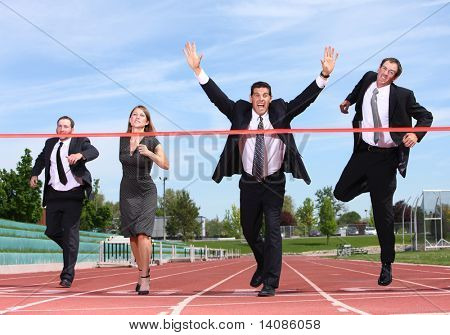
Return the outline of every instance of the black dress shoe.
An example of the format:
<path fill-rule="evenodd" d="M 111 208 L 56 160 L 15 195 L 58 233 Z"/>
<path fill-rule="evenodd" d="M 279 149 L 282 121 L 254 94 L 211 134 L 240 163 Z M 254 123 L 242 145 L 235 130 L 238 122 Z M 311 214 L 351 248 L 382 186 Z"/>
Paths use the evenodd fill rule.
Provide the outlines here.
<path fill-rule="evenodd" d="M 66 288 L 70 288 L 72 283 L 68 280 L 66 279 L 62 279 L 59 284 L 62 287 Z"/>
<path fill-rule="evenodd" d="M 265 297 L 274 296 L 275 294 L 275 288 L 269 285 L 265 284 L 261 290 L 258 294 L 259 297 Z"/>
<path fill-rule="evenodd" d="M 380 275 L 378 281 L 378 285 L 383 286 L 388 286 L 392 281 L 392 272 L 391 263 L 383 263 L 382 266 Z"/>
<path fill-rule="evenodd" d="M 258 271 L 256 271 L 253 275 L 250 282 L 250 286 L 254 287 L 255 288 L 261 285 L 263 280 L 261 273 Z"/>

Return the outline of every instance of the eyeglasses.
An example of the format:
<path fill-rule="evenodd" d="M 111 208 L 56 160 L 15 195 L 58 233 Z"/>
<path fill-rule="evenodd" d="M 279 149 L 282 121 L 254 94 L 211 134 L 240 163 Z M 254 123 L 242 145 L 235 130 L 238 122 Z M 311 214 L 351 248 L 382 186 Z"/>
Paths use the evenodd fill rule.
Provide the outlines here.
<path fill-rule="evenodd" d="M 386 66 L 382 66 L 381 69 L 385 71 L 387 71 L 390 76 L 395 76 L 397 72 L 393 70 L 388 69 Z"/>

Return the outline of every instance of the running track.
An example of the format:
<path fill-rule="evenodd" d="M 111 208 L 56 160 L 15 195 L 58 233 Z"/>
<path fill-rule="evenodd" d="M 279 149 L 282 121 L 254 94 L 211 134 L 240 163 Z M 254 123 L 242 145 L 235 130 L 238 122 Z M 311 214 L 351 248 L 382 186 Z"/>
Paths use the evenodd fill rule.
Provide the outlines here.
<path fill-rule="evenodd" d="M 359 261 L 340 260 L 301 256 L 284 256 L 280 287 L 275 297 L 261 298 L 256 296 L 258 290 L 250 287 L 248 283 L 255 269 L 253 258 L 247 257 L 231 260 L 189 263 L 175 263 L 151 268 L 151 293 L 147 296 L 139 296 L 133 291 L 137 276 L 137 270 L 129 268 L 103 268 L 78 270 L 73 286 L 69 289 L 60 289 L 58 273 L 52 272 L 0 276 L 0 314 L 49 314 L 53 315 L 68 314 L 95 314 L 110 315 L 114 314 L 129 315 L 134 314 L 165 315 L 178 314 L 207 315 L 230 314 L 243 315 L 258 314 L 313 315 L 392 314 L 431 313 L 450 314 L 450 267 L 403 264 L 394 264 L 394 281 L 389 287 L 381 287 L 376 284 L 380 268 L 378 263 Z"/>

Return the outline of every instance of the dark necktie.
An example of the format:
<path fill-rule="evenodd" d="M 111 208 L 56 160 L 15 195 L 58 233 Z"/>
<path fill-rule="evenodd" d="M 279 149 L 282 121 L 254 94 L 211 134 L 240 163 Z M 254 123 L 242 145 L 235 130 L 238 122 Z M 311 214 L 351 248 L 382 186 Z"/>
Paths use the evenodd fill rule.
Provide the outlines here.
<path fill-rule="evenodd" d="M 256 139 L 254 155 L 252 171 L 253 176 L 259 181 L 263 180 L 264 168 L 264 149 L 265 145 L 264 140 L 264 134 L 257 134 Z M 262 130 L 264 129 L 262 116 L 259 116 L 258 130 Z"/>
<path fill-rule="evenodd" d="M 60 182 L 64 185 L 68 184 L 67 183 L 67 179 L 62 162 L 61 157 L 61 148 L 63 144 L 63 142 L 60 142 L 60 144 L 57 150 L 56 157 L 57 169 Z"/>
<path fill-rule="evenodd" d="M 379 89 L 375 88 L 371 99 L 371 104 L 373 119 L 375 129 L 376 128 L 380 128 L 382 127 L 379 114 L 378 112 L 377 99 L 378 90 Z M 381 132 L 374 132 L 374 143 L 377 144 L 380 138 L 381 134 Z"/>

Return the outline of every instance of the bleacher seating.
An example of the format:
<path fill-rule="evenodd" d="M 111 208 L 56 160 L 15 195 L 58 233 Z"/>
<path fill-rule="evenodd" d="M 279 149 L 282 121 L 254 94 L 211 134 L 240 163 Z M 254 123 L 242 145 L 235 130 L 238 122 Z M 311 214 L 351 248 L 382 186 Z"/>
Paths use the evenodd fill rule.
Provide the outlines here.
<path fill-rule="evenodd" d="M 57 263 L 62 262 L 62 252 L 58 245 L 47 237 L 44 233 L 46 227 L 41 225 L 11 221 L 11 220 L 0 219 L 0 265 L 34 264 Z M 111 236 L 108 234 L 84 231 L 80 231 L 80 245 L 78 258 L 78 262 L 94 262 L 98 260 L 100 242 Z"/>

